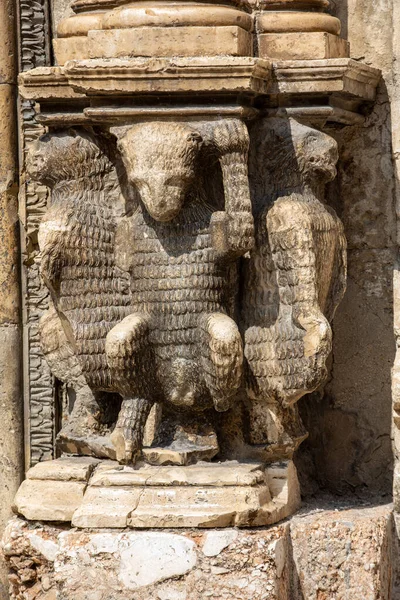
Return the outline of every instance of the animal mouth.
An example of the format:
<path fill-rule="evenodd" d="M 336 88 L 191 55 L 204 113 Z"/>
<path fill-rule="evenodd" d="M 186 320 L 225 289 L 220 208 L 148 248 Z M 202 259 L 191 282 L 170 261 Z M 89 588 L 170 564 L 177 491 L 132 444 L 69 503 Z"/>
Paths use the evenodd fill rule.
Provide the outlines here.
<path fill-rule="evenodd" d="M 150 209 L 152 210 L 147 209 L 151 217 L 160 222 L 168 222 L 174 219 L 178 214 L 180 210 L 179 208 L 177 209 L 166 208 L 164 209 Z"/>

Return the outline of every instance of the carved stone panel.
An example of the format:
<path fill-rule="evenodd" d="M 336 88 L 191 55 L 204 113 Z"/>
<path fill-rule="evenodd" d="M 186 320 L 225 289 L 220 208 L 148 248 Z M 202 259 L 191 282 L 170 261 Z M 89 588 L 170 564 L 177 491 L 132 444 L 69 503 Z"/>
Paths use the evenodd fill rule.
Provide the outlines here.
<path fill-rule="evenodd" d="M 68 129 L 47 134 L 31 150 L 27 168 L 31 178 L 51 188 L 51 203 L 39 226 L 41 274 L 52 299 L 40 322 L 41 348 L 54 376 L 67 386 L 73 406 L 57 438 L 60 451 L 112 458 L 131 464 L 142 454 L 146 422 L 153 405 L 160 407 L 145 459 L 158 465 L 169 461 L 181 463 L 227 455 L 236 443 L 235 457 L 289 459 L 306 434 L 297 414 L 296 401 L 323 383 L 331 344 L 330 322 L 346 287 L 345 241 L 341 223 L 324 201 L 324 184 L 336 175 L 337 143 L 326 134 L 286 118 L 266 118 L 253 125 L 250 138 L 246 126 L 239 120 L 141 122 L 102 130 Z M 235 413 L 236 433 L 225 443 Z M 247 165 L 250 139 L 250 180 Z"/>

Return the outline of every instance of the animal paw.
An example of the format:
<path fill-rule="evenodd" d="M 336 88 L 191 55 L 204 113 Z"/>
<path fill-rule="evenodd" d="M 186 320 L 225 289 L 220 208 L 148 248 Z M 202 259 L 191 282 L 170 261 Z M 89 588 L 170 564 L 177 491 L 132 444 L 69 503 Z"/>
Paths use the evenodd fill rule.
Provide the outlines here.
<path fill-rule="evenodd" d="M 254 222 L 252 214 L 247 212 L 237 212 L 232 214 L 222 211 L 218 211 L 212 214 L 210 227 L 211 231 L 211 242 L 214 249 L 219 256 L 228 256 L 237 257 L 241 256 L 254 247 Z"/>
<path fill-rule="evenodd" d="M 121 464 L 135 464 L 140 456 L 141 452 L 141 445 L 133 428 L 122 428 L 116 427 L 111 435 L 111 441 L 115 449 L 117 461 Z"/>

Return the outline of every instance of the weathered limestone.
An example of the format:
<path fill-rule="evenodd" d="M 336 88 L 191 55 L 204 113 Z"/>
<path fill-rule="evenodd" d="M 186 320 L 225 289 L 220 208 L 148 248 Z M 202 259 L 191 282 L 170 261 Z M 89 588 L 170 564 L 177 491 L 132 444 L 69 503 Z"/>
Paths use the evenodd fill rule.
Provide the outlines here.
<path fill-rule="evenodd" d="M 253 55 L 252 16 L 237 8 L 204 4 L 164 3 L 149 10 L 146 3 L 137 2 L 117 7 L 112 10 L 104 12 L 84 12 L 60 22 L 58 29 L 58 38 L 54 40 L 54 49 L 58 64 L 62 65 L 72 59 L 133 57 L 148 56 L 249 56 Z"/>
<path fill-rule="evenodd" d="M 397 225 L 396 235 L 397 249 L 397 261 L 395 266 L 393 278 L 394 316 L 394 332 L 396 343 L 396 350 L 392 372 L 392 434 L 393 440 L 394 462 L 393 497 L 394 501 L 396 530 L 398 538 L 400 538 L 400 414 L 400 269 L 398 253 L 400 242 L 399 212 L 400 192 L 399 176 L 400 172 L 400 130 L 399 126 L 400 112 L 400 85 L 399 81 L 400 71 L 399 63 L 400 55 L 400 28 L 399 24 L 400 12 L 400 7 L 396 4 L 393 8 L 393 47 L 394 87 L 392 98 L 392 134 L 393 154 L 396 179 L 396 203 Z M 400 597 L 400 576 L 398 574 L 396 592 L 396 600 Z"/>
<path fill-rule="evenodd" d="M 300 505 L 299 487 L 295 468 L 292 462 L 272 464 L 267 467 L 256 463 L 223 462 L 214 464 L 206 463 L 182 467 L 174 466 L 154 467 L 142 464 L 135 469 L 128 467 L 122 469 L 110 461 L 98 461 L 88 458 L 74 457 L 41 463 L 30 469 L 15 498 L 15 510 L 30 520 L 69 522 L 79 528 L 126 528 L 215 527 L 261 525 L 273 523 L 293 513 Z"/>
<path fill-rule="evenodd" d="M 161 598 L 191 595 L 190 583 L 203 559 L 191 527 L 230 527 L 228 534 L 213 532 L 204 540 L 204 557 L 214 560 L 241 537 L 231 526 L 264 526 L 288 516 L 299 506 L 299 486 L 291 458 L 306 435 L 297 411 L 297 400 L 325 383 L 332 340 L 331 321 L 345 289 L 346 263 L 343 227 L 331 206 L 341 207 L 338 198 L 327 207 L 325 185 L 336 177 L 337 141 L 314 127 L 360 122 L 374 99 L 380 72 L 347 57 L 347 44 L 339 40 L 339 20 L 313 9 L 326 9 L 325 1 L 261 2 L 251 14 L 209 5 L 180 11 L 169 4 L 152 12 L 140 5 L 116 6 L 112 0 L 80 0 L 73 5 L 80 15 L 61 24 L 55 47 L 61 67 L 40 68 L 21 77 L 23 95 L 37 102 L 38 119 L 50 129 L 29 152 L 27 177 L 49 188 L 51 199 L 40 207 L 40 230 L 33 228 L 31 245 L 41 252 L 26 259 L 37 266 L 52 300 L 43 299 L 40 324 L 34 331 L 53 376 L 62 426 L 58 450 L 111 458 L 136 467 L 120 468 L 105 462 L 65 460 L 32 470 L 16 495 L 16 509 L 28 518 L 73 523 L 66 531 L 57 584 L 66 598 L 86 592 L 69 570 L 73 562 L 94 567 L 87 579 L 92 585 L 104 572 L 104 564 L 91 562 L 91 534 L 97 556 L 107 550 L 109 581 L 97 592 L 100 599 L 142 589 Z M 287 526 L 275 546 L 278 597 L 308 597 L 319 583 L 313 580 L 303 592 L 298 591 L 288 547 L 296 549 Z M 143 448 L 146 419 L 155 403 L 161 410 L 147 449 Z M 23 581 L 35 582 L 33 570 L 14 576 L 14 595 L 25 592 Z M 256 600 L 274 588 L 257 586 L 254 576 L 243 584 Z M 34 582 L 32 594 L 56 594 L 49 571 L 44 585 Z M 128 528 L 142 529 L 179 527 L 181 532 L 130 532 Z M 259 34 L 258 48 L 269 58 L 253 57 L 252 41 Z M 211 564 L 206 573 L 226 575 L 221 564 Z M 231 577 L 223 594 L 240 595 Z M 215 463 L 174 467 L 204 457 Z M 173 577 L 179 577 L 186 587 L 169 588 Z M 308 563 L 299 551 L 295 556 L 306 572 Z M 32 565 L 10 558 L 20 571 Z M 142 459 L 164 465 L 155 469 L 141 463 Z M 35 538 L 36 548 L 55 553 Z M 77 532 L 72 527 L 101 530 Z M 368 583 L 378 594 L 377 580 Z M 36 376 L 31 370 L 28 388 Z"/>
<path fill-rule="evenodd" d="M 369 507 L 348 510 L 324 511 L 318 514 L 295 517 L 290 525 L 294 567 L 298 575 L 301 591 L 294 594 L 290 600 L 311 600 L 351 598 L 370 600 L 392 600 L 393 573 L 396 569 L 395 558 L 392 554 L 393 534 L 393 520 L 388 506 Z"/>
<path fill-rule="evenodd" d="M 161 57 L 175 55 L 177 45 L 181 46 L 179 56 L 213 56 L 217 55 L 244 56 L 252 56 L 252 39 L 250 34 L 242 28 L 234 26 L 216 27 L 197 27 L 166 28 L 148 27 L 125 29 L 118 29 L 99 31 L 89 31 L 87 38 L 77 37 L 60 38 L 54 41 L 54 46 L 58 64 L 63 65 L 69 60 L 80 60 L 90 58 L 112 58 L 145 56 L 154 56 L 154 48 L 157 48 L 157 56 Z"/>
<path fill-rule="evenodd" d="M 303 12 L 281 11 L 279 12 L 269 11 L 257 17 L 257 30 L 261 33 L 280 33 L 303 32 L 326 32 L 335 35 L 339 35 L 341 28 L 340 20 L 327 14 L 315 12 Z"/>
<path fill-rule="evenodd" d="M 337 505 L 336 510 L 330 506 L 317 510 L 313 505 L 285 524 L 262 529 L 239 530 L 235 529 L 179 530 L 145 532 L 99 530 L 85 531 L 74 529 L 66 531 L 56 526 L 33 525 L 17 518 L 9 523 L 3 544 L 4 552 L 10 565 L 10 582 L 11 600 L 16 600 L 23 593 L 36 600 L 49 600 L 59 596 L 64 600 L 82 600 L 89 597 L 98 600 L 120 600 L 130 597 L 140 600 L 202 600 L 206 598 L 232 598 L 246 600 L 340 600 L 349 597 L 362 600 L 390 600 L 393 582 L 392 576 L 395 565 L 391 550 L 393 535 L 391 506 L 349 508 Z"/>
<path fill-rule="evenodd" d="M 267 58 L 272 57 L 276 60 L 304 60 L 317 59 L 344 58 L 349 56 L 349 45 L 347 41 L 329 33 L 323 32 L 298 32 L 296 33 L 285 33 L 277 34 L 271 33 L 259 34 L 258 38 L 259 56 L 263 58 Z"/>
<path fill-rule="evenodd" d="M 341 30 L 341 24 L 339 19 L 317 10 L 327 8 L 323 3 L 313 3 L 309 4 L 302 2 L 279 3 L 275 2 L 266 2 L 260 4 L 264 12 L 259 13 L 256 18 L 256 24 L 258 51 L 258 56 L 278 60 L 300 60 L 334 58 L 340 58 L 349 56 L 349 45 L 346 40 L 339 37 Z M 310 13 L 307 8 L 318 9 Z M 284 8 L 289 10 L 275 10 Z"/>
<path fill-rule="evenodd" d="M 146 58 L 105 60 L 73 61 L 69 62 L 66 68 L 54 67 L 35 70 L 20 76 L 21 90 L 25 97 L 30 98 L 36 97 L 47 98 L 79 97 L 86 93 L 95 94 L 120 95 L 124 93 L 174 93 L 178 94 L 199 92 L 212 93 L 260 93 L 267 92 L 270 76 L 270 62 L 263 60 L 259 60 L 249 57 L 179 57 L 175 58 Z"/>

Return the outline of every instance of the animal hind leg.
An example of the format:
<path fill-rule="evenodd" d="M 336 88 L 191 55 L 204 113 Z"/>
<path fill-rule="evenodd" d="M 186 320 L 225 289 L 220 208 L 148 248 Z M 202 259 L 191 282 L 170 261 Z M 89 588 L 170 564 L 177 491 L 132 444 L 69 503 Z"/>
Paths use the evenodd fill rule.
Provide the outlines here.
<path fill-rule="evenodd" d="M 212 313 L 204 317 L 201 324 L 203 338 L 201 362 L 203 368 L 205 381 L 210 393 L 216 410 L 221 412 L 229 409 L 233 398 L 239 388 L 242 376 L 243 362 L 243 349 L 241 337 L 236 323 L 229 317 L 222 313 Z"/>
<path fill-rule="evenodd" d="M 72 411 L 68 418 L 68 422 L 64 424 L 58 436 L 57 443 L 63 449 L 62 443 L 64 439 L 68 441 L 101 431 L 101 410 L 95 394 L 90 388 L 87 382 L 77 355 L 74 348 L 66 336 L 62 323 L 54 306 L 51 302 L 49 309 L 44 313 L 39 322 L 39 331 L 41 348 L 53 375 L 73 389 L 76 397 Z"/>
<path fill-rule="evenodd" d="M 150 398 L 150 384 L 154 382 L 154 359 L 151 345 L 149 340 L 150 324 L 150 315 L 135 313 L 128 316 L 111 330 L 107 336 L 105 349 L 108 363 L 116 388 L 124 398 L 119 414 L 116 426 L 111 436 L 111 440 L 116 450 L 117 460 L 122 463 L 134 463 L 140 454 L 143 443 L 144 428 L 154 399 Z"/>
<path fill-rule="evenodd" d="M 136 462 L 142 450 L 145 425 L 153 403 L 142 398 L 127 398 L 123 400 L 116 427 L 111 435 L 111 441 L 115 448 L 118 462 L 127 464 Z"/>

